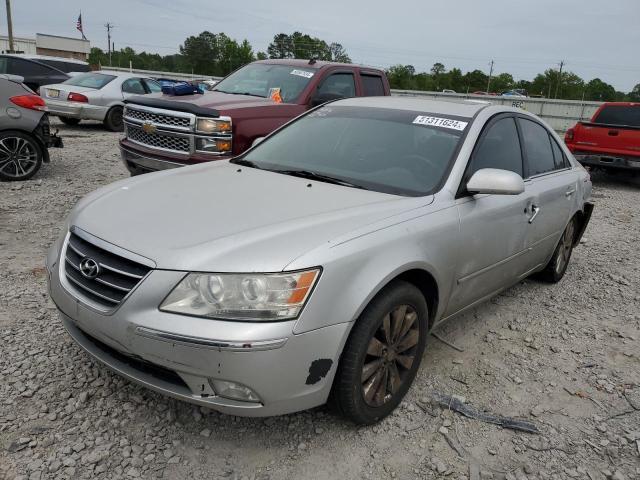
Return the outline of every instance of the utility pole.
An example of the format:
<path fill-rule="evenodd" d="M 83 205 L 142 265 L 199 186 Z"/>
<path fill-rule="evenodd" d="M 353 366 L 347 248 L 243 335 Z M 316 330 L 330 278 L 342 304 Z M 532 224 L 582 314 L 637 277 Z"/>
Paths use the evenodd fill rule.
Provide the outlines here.
<path fill-rule="evenodd" d="M 8 31 L 9 53 L 14 53 L 14 43 L 12 23 L 11 7 L 10 0 L 6 0 L 6 7 L 7 19 Z"/>
<path fill-rule="evenodd" d="M 492 60 L 491 59 L 490 66 L 490 72 L 489 74 L 487 86 L 486 93 L 489 94 L 490 87 L 490 83 L 492 78 L 492 74 L 494 65 L 494 61 Z"/>
<path fill-rule="evenodd" d="M 112 65 L 111 56 L 112 50 L 111 37 L 110 32 L 113 27 L 113 25 L 108 22 L 105 25 L 106 30 L 107 28 L 108 44 L 109 63 L 110 67 Z"/>
<path fill-rule="evenodd" d="M 559 70 L 558 81 L 556 85 L 555 93 L 554 98 L 557 99 L 558 91 L 560 85 L 562 80 L 562 71 L 564 63 L 563 59 L 559 64 Z"/>

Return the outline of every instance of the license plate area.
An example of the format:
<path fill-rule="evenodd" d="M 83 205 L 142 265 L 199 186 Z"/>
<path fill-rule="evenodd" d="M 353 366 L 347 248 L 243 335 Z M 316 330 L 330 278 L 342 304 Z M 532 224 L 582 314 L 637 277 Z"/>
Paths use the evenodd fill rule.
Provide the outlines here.
<path fill-rule="evenodd" d="M 59 90 L 51 89 L 47 89 L 47 96 L 50 98 L 59 98 L 60 92 Z"/>

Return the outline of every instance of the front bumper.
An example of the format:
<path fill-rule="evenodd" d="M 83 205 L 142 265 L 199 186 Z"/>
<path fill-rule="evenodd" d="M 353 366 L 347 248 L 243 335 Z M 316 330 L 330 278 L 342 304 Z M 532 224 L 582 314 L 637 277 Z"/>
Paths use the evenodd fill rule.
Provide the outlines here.
<path fill-rule="evenodd" d="M 582 165 L 594 167 L 608 168 L 612 168 L 624 170 L 629 170 L 640 171 L 640 157 L 623 156 L 614 154 L 610 155 L 602 153 L 587 153 L 577 152 L 573 155 Z"/>
<path fill-rule="evenodd" d="M 60 264 L 60 252 L 64 252 L 65 241 L 52 247 L 47 260 L 50 295 L 60 311 L 63 324 L 75 342 L 92 356 L 119 374 L 146 387 L 175 398 L 214 409 L 224 413 L 242 416 L 266 416 L 283 414 L 315 407 L 327 401 L 341 349 L 349 330 L 349 323 L 342 323 L 299 334 L 292 333 L 296 321 L 265 323 L 230 322 L 177 315 L 159 311 L 158 307 L 164 296 L 185 276 L 182 272 L 153 270 L 114 311 L 101 311 L 80 298 L 65 279 L 64 266 Z M 246 402 L 220 397 L 212 388 L 210 379 L 231 381 L 247 386 L 259 396 L 261 402 Z M 317 375 L 318 360 L 329 368 Z"/>
<path fill-rule="evenodd" d="M 84 120 L 94 120 L 103 121 L 108 110 L 108 107 L 93 105 L 86 103 L 45 99 L 49 114 L 51 115 Z"/>

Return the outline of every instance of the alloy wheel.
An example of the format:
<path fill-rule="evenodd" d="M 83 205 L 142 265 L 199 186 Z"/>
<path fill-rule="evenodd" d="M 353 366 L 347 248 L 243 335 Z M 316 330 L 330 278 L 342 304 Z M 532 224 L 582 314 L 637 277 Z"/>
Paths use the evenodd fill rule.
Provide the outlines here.
<path fill-rule="evenodd" d="M 420 334 L 416 311 L 411 305 L 399 305 L 383 317 L 381 324 L 372 337 L 368 345 L 361 372 L 362 395 L 368 406 L 379 407 L 389 401 L 400 388 L 405 380 L 415 360 L 415 353 Z"/>
<path fill-rule="evenodd" d="M 32 143 L 25 139 L 20 137 L 7 137 L 0 140 L 0 172 L 5 176 L 13 178 L 19 178 L 27 176 L 38 166 L 38 153 L 36 148 Z"/>
<path fill-rule="evenodd" d="M 556 258 L 556 271 L 559 275 L 565 269 L 570 257 L 575 235 L 575 223 L 572 219 L 567 226 L 560 241 L 558 254 Z"/>

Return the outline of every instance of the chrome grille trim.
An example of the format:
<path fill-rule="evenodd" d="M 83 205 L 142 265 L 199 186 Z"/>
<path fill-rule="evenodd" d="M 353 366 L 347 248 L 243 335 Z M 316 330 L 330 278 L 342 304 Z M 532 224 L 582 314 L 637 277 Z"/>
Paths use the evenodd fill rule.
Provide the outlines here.
<path fill-rule="evenodd" d="M 129 140 L 140 145 L 180 154 L 189 154 L 191 150 L 191 139 L 189 135 L 174 134 L 160 130 L 155 133 L 150 134 L 143 131 L 140 127 L 130 124 L 126 124 L 126 135 Z"/>
<path fill-rule="evenodd" d="M 79 299 L 90 305 L 96 304 L 102 308 L 109 310 L 116 308 L 152 269 L 149 265 L 145 265 L 118 254 L 111 250 L 118 250 L 118 246 L 111 249 L 105 247 L 106 241 L 94 242 L 90 240 L 92 236 L 77 229 L 72 228 L 66 240 L 66 244 L 63 252 L 64 260 L 64 272 L 67 283 Z M 99 266 L 97 277 L 89 278 L 82 273 L 81 262 L 87 258 L 94 260 Z"/>
<path fill-rule="evenodd" d="M 126 105 L 124 112 L 124 120 L 136 124 L 151 123 L 155 126 L 184 131 L 192 131 L 195 125 L 195 115 L 188 113 L 158 109 L 135 105 Z"/>

